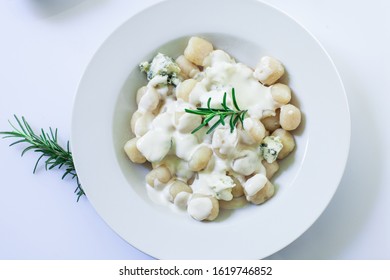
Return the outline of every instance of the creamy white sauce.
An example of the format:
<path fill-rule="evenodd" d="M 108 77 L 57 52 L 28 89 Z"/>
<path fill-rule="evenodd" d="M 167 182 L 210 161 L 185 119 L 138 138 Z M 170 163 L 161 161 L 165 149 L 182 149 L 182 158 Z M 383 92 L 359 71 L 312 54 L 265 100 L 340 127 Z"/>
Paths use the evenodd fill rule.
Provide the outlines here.
<path fill-rule="evenodd" d="M 187 209 L 189 214 L 195 219 L 200 221 L 205 219 L 211 214 L 212 208 L 212 202 L 209 198 L 205 197 L 203 197 L 199 198 L 191 199 L 188 204 L 188 208 Z"/>
<path fill-rule="evenodd" d="M 173 135 L 174 143 L 174 151 L 177 156 L 178 157 L 184 160 L 189 161 L 193 153 L 197 148 L 199 146 L 199 142 L 197 137 L 193 134 L 189 133 L 190 134 L 184 134 L 177 132 L 176 131 Z"/>
<path fill-rule="evenodd" d="M 141 112 L 146 112 L 155 110 L 157 108 L 159 101 L 159 94 L 155 88 L 150 86 L 149 85 L 145 94 L 144 94 L 140 100 L 138 107 L 138 110 Z"/>
<path fill-rule="evenodd" d="M 239 153 L 236 154 L 237 157 L 232 160 L 231 166 L 232 170 L 245 176 L 248 176 L 252 174 L 256 171 L 261 169 L 260 168 L 261 162 L 259 162 L 259 154 L 257 150 L 252 151 L 248 149 L 249 150 L 244 150 Z"/>
<path fill-rule="evenodd" d="M 135 126 L 135 135 L 138 137 L 140 137 L 144 135 L 150 128 L 150 126 L 155 116 L 150 112 L 146 112 L 141 115 L 141 117 L 136 121 Z"/>
<path fill-rule="evenodd" d="M 228 155 L 233 153 L 237 146 L 238 142 L 239 139 L 237 130 L 232 131 L 231 133 L 230 128 L 219 128 L 214 131 L 214 133 L 212 139 L 212 148 L 214 149 L 218 149 L 219 153 L 223 155 Z"/>
<path fill-rule="evenodd" d="M 252 196 L 254 195 L 264 187 L 267 182 L 267 177 L 262 174 L 256 174 L 256 175 L 248 179 L 243 186 L 248 197 Z"/>
<path fill-rule="evenodd" d="M 174 92 L 166 86 L 163 92 L 150 90 L 142 97 L 139 106 L 139 111 L 143 114 L 136 122 L 135 126 L 136 136 L 141 138 L 137 141 L 137 148 L 154 166 L 165 165 L 176 178 L 186 182 L 195 175 L 194 181 L 190 186 L 194 194 L 205 195 L 228 201 L 233 198 L 231 191 L 235 184 L 231 177 L 226 174 L 233 174 L 244 186 L 247 195 L 252 196 L 266 184 L 265 169 L 261 163 L 262 157 L 259 146 L 251 137 L 248 132 L 254 124 L 251 118 L 258 119 L 267 114 L 274 114 L 278 105 L 274 102 L 269 88 L 262 85 L 254 76 L 253 70 L 241 63 L 237 63 L 225 52 L 218 50 L 212 52 L 205 60 L 204 71 L 197 74 L 194 78 L 198 81 L 189 96 L 189 103 L 181 99 L 176 100 Z M 226 126 L 220 126 L 210 134 L 206 134 L 208 127 L 203 128 L 193 135 L 190 130 L 186 132 L 186 127 L 196 120 L 194 115 L 183 113 L 185 108 L 194 109 L 198 106 L 207 107 L 207 102 L 211 97 L 211 107 L 220 108 L 225 91 L 227 95 L 227 107 L 234 108 L 231 88 L 235 89 L 237 103 L 241 110 L 248 110 L 244 124 L 244 129 L 238 127 L 231 133 L 228 121 Z M 172 204 L 179 209 L 186 209 L 191 216 L 198 220 L 203 220 L 209 216 L 213 207 L 210 198 L 196 198 L 192 199 L 190 194 L 181 191 L 174 200 Z M 188 162 L 195 151 L 202 145 L 212 148 L 213 154 L 210 161 L 205 169 L 195 173 L 189 170 Z M 169 184 L 156 188 L 148 188 L 148 192 L 154 201 L 165 204 L 171 199 L 168 194 Z M 161 77 L 157 76 L 149 81 L 148 88 L 161 83 Z M 156 91 L 159 95 L 160 106 L 156 113 Z M 248 180 L 244 177 L 252 174 L 256 174 Z M 209 125 L 217 121 L 216 117 Z"/>
<path fill-rule="evenodd" d="M 143 136 L 138 140 L 136 145 L 138 149 L 145 157 L 148 161 L 153 162 L 161 161 L 168 153 L 172 145 L 172 137 L 168 133 L 164 133 L 164 129 L 151 129 Z"/>
<path fill-rule="evenodd" d="M 269 110 L 275 111 L 276 105 L 271 95 L 270 88 L 262 85 L 253 75 L 253 70 L 241 63 L 237 63 L 232 59 L 227 59 L 226 56 L 228 56 L 225 52 L 218 50 L 211 53 L 208 58 L 208 67 L 204 71 L 204 78 L 198 83 L 194 98 L 191 91 L 190 99 L 194 102 L 200 101 L 202 107 L 206 107 L 209 97 L 212 97 L 212 107 L 217 107 L 221 108 L 221 101 L 225 92 L 228 94 L 227 99 L 228 106 L 233 108 L 231 93 L 231 89 L 235 88 L 237 103 L 241 109 L 248 109 L 248 115 L 254 118 L 260 119 L 264 111 Z"/>
<path fill-rule="evenodd" d="M 271 58 L 267 56 L 266 56 L 262 58 L 258 66 L 253 74 L 255 78 L 262 81 L 267 79 L 273 73 L 271 65 Z"/>
<path fill-rule="evenodd" d="M 171 205 L 170 199 L 169 188 L 166 187 L 166 185 L 161 183 L 156 180 L 155 181 L 155 187 L 152 187 L 148 185 L 146 187 L 147 193 L 150 199 L 155 203 L 160 205 L 169 206 Z"/>
<path fill-rule="evenodd" d="M 221 172 L 199 172 L 197 178 L 191 186 L 194 193 L 196 193 L 213 196 L 219 199 L 226 200 L 228 201 L 232 199 L 231 190 L 235 185 L 231 177 L 227 176 Z"/>

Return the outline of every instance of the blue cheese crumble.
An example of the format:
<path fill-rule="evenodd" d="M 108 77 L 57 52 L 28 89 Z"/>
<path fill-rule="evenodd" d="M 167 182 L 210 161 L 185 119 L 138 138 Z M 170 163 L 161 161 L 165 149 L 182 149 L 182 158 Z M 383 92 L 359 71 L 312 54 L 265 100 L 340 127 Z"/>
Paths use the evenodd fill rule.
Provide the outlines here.
<path fill-rule="evenodd" d="M 179 74 L 181 70 L 179 66 L 176 64 L 172 58 L 168 56 L 161 53 L 158 53 L 151 62 L 146 61 L 139 63 L 139 67 L 141 71 L 147 73 L 147 79 L 156 81 L 156 84 L 166 84 L 164 85 L 171 84 L 177 86 L 181 81 Z"/>
<path fill-rule="evenodd" d="M 272 136 L 268 136 L 263 139 L 263 140 L 260 146 L 261 153 L 264 159 L 269 163 L 270 163 L 274 162 L 277 158 L 279 153 L 282 149 L 283 145 L 279 137 Z"/>

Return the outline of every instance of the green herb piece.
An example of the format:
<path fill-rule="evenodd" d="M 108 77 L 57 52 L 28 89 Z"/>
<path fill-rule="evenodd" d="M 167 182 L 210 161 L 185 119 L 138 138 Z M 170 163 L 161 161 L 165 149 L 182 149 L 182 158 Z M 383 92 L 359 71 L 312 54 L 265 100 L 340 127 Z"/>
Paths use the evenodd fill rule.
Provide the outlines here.
<path fill-rule="evenodd" d="M 238 105 L 237 102 L 234 88 L 232 88 L 232 99 L 235 110 L 228 107 L 226 103 L 227 95 L 226 91 L 224 94 L 223 99 L 221 104 L 222 108 L 211 108 L 210 103 L 211 105 L 211 96 L 208 100 L 207 104 L 207 108 L 201 107 L 196 108 L 196 110 L 186 109 L 184 111 L 188 113 L 200 115 L 204 117 L 203 121 L 198 127 L 194 129 L 191 133 L 195 133 L 208 124 L 215 116 L 220 119 L 212 125 L 206 132 L 208 134 L 212 132 L 219 124 L 225 125 L 225 119 L 230 116 L 229 122 L 230 130 L 231 134 L 239 121 L 240 121 L 243 127 L 244 127 L 243 123 L 247 110 L 241 110 Z"/>
<path fill-rule="evenodd" d="M 39 136 L 34 132 L 23 116 L 20 120 L 15 114 L 14 116 L 16 121 L 17 121 L 19 128 L 15 127 L 9 120 L 10 124 L 14 130 L 12 131 L 0 132 L 0 134 L 5 135 L 3 138 L 14 138 L 20 139 L 10 144 L 10 146 L 22 143 L 29 144 L 22 152 L 21 155 L 22 157 L 27 151 L 32 150 L 37 153 L 41 154 L 36 163 L 32 172 L 35 173 L 38 165 L 42 158 L 46 157 L 45 162 L 45 169 L 50 170 L 56 167 L 65 169 L 62 179 L 69 175 L 70 176 L 77 181 L 77 187 L 74 192 L 76 193 L 78 202 L 80 197 L 85 194 L 78 179 L 73 160 L 72 154 L 69 147 L 69 140 L 65 149 L 58 144 L 57 129 L 53 132 L 52 128 L 49 128 L 50 133 L 46 133 L 42 128 Z"/>

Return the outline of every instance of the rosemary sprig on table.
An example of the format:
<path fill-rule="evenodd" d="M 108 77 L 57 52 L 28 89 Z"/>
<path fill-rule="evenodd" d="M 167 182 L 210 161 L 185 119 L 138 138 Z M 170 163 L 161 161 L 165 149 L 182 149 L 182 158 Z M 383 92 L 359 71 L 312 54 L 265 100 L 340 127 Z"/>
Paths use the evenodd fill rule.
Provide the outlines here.
<path fill-rule="evenodd" d="M 232 132 L 236 126 L 236 124 L 240 121 L 243 127 L 243 123 L 247 110 L 241 110 L 238 105 L 235 95 L 235 90 L 236 89 L 232 88 L 232 100 L 235 110 L 228 107 L 226 103 L 227 93 L 225 92 L 223 97 L 222 108 L 210 108 L 211 100 L 211 96 L 208 100 L 207 104 L 207 108 L 201 107 L 197 107 L 196 110 L 186 109 L 185 108 L 185 112 L 199 115 L 204 116 L 203 122 L 190 133 L 195 133 L 202 128 L 208 124 L 214 117 L 218 117 L 220 119 L 212 125 L 206 132 L 207 134 L 211 133 L 219 124 L 225 125 L 225 119 L 230 116 L 229 122 L 230 128 L 230 132 Z"/>
<path fill-rule="evenodd" d="M 22 143 L 29 144 L 22 152 L 21 155 L 22 157 L 27 151 L 32 150 L 37 153 L 41 154 L 36 163 L 33 170 L 33 174 L 36 172 L 38 165 L 42 158 L 46 157 L 45 162 L 45 169 L 50 170 L 56 167 L 60 168 L 64 167 L 65 169 L 62 179 L 69 175 L 70 176 L 77 181 L 77 186 L 74 192 L 76 193 L 78 202 L 80 197 L 85 194 L 78 179 L 73 160 L 72 154 L 69 147 L 69 140 L 65 149 L 58 144 L 57 129 L 54 132 L 51 127 L 49 129 L 50 133 L 46 133 L 42 128 L 39 136 L 34 132 L 23 116 L 20 120 L 15 114 L 14 116 L 16 121 L 17 121 L 19 128 L 15 127 L 11 122 L 9 122 L 14 130 L 12 131 L 0 132 L 0 134 L 5 135 L 3 138 L 14 138 L 19 139 L 9 145 L 11 146 Z"/>

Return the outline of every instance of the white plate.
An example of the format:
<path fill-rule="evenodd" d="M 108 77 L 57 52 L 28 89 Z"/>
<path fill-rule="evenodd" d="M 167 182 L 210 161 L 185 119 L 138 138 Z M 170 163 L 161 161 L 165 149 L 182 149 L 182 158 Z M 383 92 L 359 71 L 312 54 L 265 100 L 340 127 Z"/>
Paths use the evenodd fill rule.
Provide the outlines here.
<path fill-rule="evenodd" d="M 309 228 L 325 209 L 336 190 L 344 170 L 349 148 L 350 130 L 350 119 L 346 96 L 339 76 L 332 61 L 316 39 L 286 14 L 266 4 L 253 0 L 171 0 L 160 3 L 145 10 L 130 19 L 121 26 L 104 42 L 91 61 L 81 81 L 75 101 L 72 124 L 72 145 L 77 172 L 89 200 L 108 225 L 123 238 L 138 249 L 154 257 L 162 259 L 254 259 L 263 258 L 281 249 L 293 241 Z M 146 83 L 144 75 L 139 72 L 137 66 L 140 61 L 151 59 L 158 49 L 174 57 L 182 53 L 188 38 L 193 35 L 200 35 L 210 40 L 215 46 L 228 52 L 238 60 L 254 67 L 262 55 L 270 55 L 282 60 L 288 73 L 284 79 L 293 90 L 294 101 L 303 111 L 303 122 L 296 134 L 297 149 L 282 165 L 282 169 L 274 181 L 278 188 L 276 196 L 262 206 L 251 206 L 231 212 L 225 212 L 217 221 L 210 223 L 198 222 L 185 215 L 173 212 L 170 208 L 154 204 L 146 194 L 144 179 L 147 169 L 142 166 L 131 164 L 124 154 L 122 148 L 125 142 L 131 137 L 129 129 L 130 116 L 135 109 L 135 93 L 137 88 Z"/>

